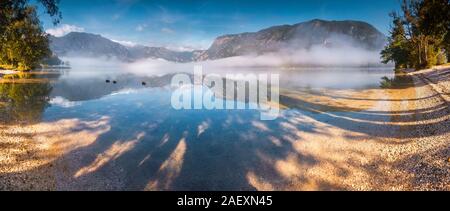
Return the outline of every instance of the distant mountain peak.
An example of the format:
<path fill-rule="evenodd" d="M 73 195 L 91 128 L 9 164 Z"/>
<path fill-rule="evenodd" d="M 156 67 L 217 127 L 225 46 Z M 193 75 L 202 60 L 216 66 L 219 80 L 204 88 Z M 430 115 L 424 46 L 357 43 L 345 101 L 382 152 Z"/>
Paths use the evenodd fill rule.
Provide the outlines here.
<path fill-rule="evenodd" d="M 255 32 L 225 35 L 216 38 L 211 47 L 199 56 L 198 60 L 210 60 L 249 54 L 261 54 L 279 51 L 284 48 L 297 49 L 307 49 L 316 45 L 320 45 L 333 46 L 330 41 L 335 37 L 347 38 L 352 44 L 368 50 L 378 50 L 382 48 L 387 38 L 374 27 L 366 22 L 349 20 L 345 21 L 330 21 L 318 19 L 312 20 L 291 25 L 284 25 L 274 26 Z"/>
<path fill-rule="evenodd" d="M 310 48 L 316 45 L 321 45 L 327 47 L 333 47 L 341 45 L 336 41 L 343 38 L 351 41 L 350 44 L 369 50 L 379 50 L 385 45 L 386 37 L 374 27 L 368 23 L 360 21 L 349 20 L 339 21 L 330 21 L 319 19 L 312 20 L 291 25 L 282 25 L 274 26 L 255 32 L 249 32 L 237 34 L 230 34 L 217 37 L 209 49 L 202 51 L 175 51 L 162 47 L 151 47 L 140 45 L 124 45 L 118 42 L 110 40 L 100 35 L 83 32 L 72 32 L 62 37 L 58 37 L 50 36 L 52 50 L 59 56 L 70 56 L 101 57 L 116 58 L 126 62 L 149 58 L 160 59 L 176 62 L 186 62 L 206 60 L 211 60 L 250 54 L 257 54 L 257 55 L 279 51 L 281 49 L 288 48 L 296 50 Z"/>
<path fill-rule="evenodd" d="M 108 39 L 100 35 L 83 32 L 72 32 L 62 37 L 58 37 L 50 36 L 50 45 L 53 52 L 60 56 L 92 57 L 102 57 L 118 59 L 122 61 L 129 62 L 149 58 L 161 58 L 169 61 L 180 62 L 187 62 L 193 60 L 194 52 L 180 52 L 172 51 L 162 47 L 149 47 L 141 45 L 130 46 L 126 46 L 120 43 Z"/>

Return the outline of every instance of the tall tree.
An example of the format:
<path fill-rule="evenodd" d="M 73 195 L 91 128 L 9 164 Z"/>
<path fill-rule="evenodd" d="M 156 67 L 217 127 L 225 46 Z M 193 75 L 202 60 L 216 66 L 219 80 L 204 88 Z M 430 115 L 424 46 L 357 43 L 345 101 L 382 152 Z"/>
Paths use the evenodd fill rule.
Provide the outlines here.
<path fill-rule="evenodd" d="M 448 53 L 450 50 L 449 42 L 450 38 L 449 32 L 450 22 L 450 0 L 403 0 L 401 6 L 403 15 L 394 17 L 394 22 L 396 22 L 393 27 L 392 32 L 394 32 L 400 28 L 405 28 L 405 42 L 398 42 L 396 33 L 392 33 L 388 44 L 382 54 L 383 62 L 395 61 L 397 67 L 402 67 L 404 62 L 401 58 L 399 61 L 399 55 L 392 53 L 394 47 L 407 50 L 408 56 L 407 66 L 418 68 L 430 67 L 447 61 L 445 51 Z"/>
<path fill-rule="evenodd" d="M 389 44 L 381 53 L 382 57 L 382 62 L 385 63 L 394 62 L 396 69 L 405 68 L 409 67 L 409 55 L 408 51 L 407 38 L 405 30 L 402 19 L 395 13 L 391 13 L 390 15 L 393 19 L 393 23 L 392 28 L 390 32 L 390 37 L 388 38 Z"/>
<path fill-rule="evenodd" d="M 0 0 L 0 64 L 10 66 L 22 70 L 28 70 L 34 67 L 43 59 L 49 56 L 51 52 L 48 45 L 48 38 L 42 28 L 36 13 L 36 7 L 30 4 L 30 0 Z M 38 2 L 45 8 L 47 12 L 53 19 L 53 23 L 58 24 L 61 17 L 58 7 L 59 0 L 38 0 Z"/>

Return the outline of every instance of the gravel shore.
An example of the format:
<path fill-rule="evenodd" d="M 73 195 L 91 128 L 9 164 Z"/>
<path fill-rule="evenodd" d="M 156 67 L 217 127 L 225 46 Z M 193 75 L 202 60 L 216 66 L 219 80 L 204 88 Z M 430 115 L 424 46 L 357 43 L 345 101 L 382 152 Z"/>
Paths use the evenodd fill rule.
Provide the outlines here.
<path fill-rule="evenodd" d="M 404 76 L 410 79 L 407 85 L 388 89 L 371 89 L 362 91 L 348 90 L 326 90 L 322 93 L 312 93 L 286 92 L 281 94 L 296 106 L 298 101 L 313 112 L 329 116 L 327 121 L 321 121 L 307 116 L 290 120 L 283 123 L 286 129 L 292 128 L 285 140 L 290 140 L 289 145 L 294 153 L 286 153 L 284 159 L 275 159 L 263 154 L 257 158 L 265 162 L 258 162 L 261 166 L 240 166 L 248 170 L 244 175 L 236 173 L 236 181 L 243 178 L 256 190 L 450 190 L 450 67 L 440 67 L 434 69 L 408 73 Z M 126 175 L 118 165 L 110 165 L 111 173 L 95 174 L 96 170 L 124 154 L 141 141 L 139 135 L 130 141 L 112 145 L 102 153 L 93 155 L 90 151 L 81 151 L 76 149 L 95 144 L 98 136 L 110 130 L 108 117 L 104 117 L 96 121 L 82 122 L 76 118 L 31 125 L 0 125 L 0 190 L 105 190 L 128 189 L 123 182 Z M 175 189 L 160 185 L 168 179 L 167 175 L 175 178 L 180 171 L 187 145 L 184 141 L 177 145 L 169 158 L 161 166 L 154 181 L 150 181 L 146 190 L 156 190 Z M 316 131 L 296 130 L 294 124 L 315 125 Z M 280 147 L 271 149 L 273 154 L 285 145 L 274 136 L 271 143 Z M 254 127 L 262 131 L 269 130 L 265 125 L 255 122 Z M 94 162 L 88 166 L 83 163 L 84 156 L 90 156 Z M 204 179 L 219 181 L 222 173 Z M 237 154 L 242 161 L 248 160 L 245 154 Z M 265 143 L 259 143 L 264 146 L 272 146 Z M 350 114 L 341 114 L 343 110 Z M 93 177 L 84 177 L 92 173 Z"/>

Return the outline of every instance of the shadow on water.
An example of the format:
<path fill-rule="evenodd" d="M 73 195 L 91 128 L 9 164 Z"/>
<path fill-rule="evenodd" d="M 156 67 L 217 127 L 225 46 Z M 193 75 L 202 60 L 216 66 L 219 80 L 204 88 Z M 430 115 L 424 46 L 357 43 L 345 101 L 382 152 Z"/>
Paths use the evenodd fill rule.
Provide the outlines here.
<path fill-rule="evenodd" d="M 120 113 L 109 113 L 112 117 L 107 124 L 111 127 L 109 131 L 98 136 L 93 144 L 77 149 L 52 162 L 56 166 L 71 160 L 83 159 L 65 167 L 65 175 L 71 175 L 65 183 L 63 189 L 76 190 L 104 189 L 149 190 L 256 190 L 248 181 L 248 172 L 260 173 L 270 181 L 284 183 L 276 169 L 273 169 L 271 162 L 292 155 L 294 160 L 305 165 L 313 165 L 317 162 L 314 157 L 302 154 L 294 149 L 291 141 L 297 138 L 296 131 L 285 126 L 294 127 L 292 123 L 284 122 L 263 123 L 253 120 L 260 118 L 258 113 L 237 113 L 226 115 L 214 112 L 210 114 L 193 110 L 186 112 L 179 112 L 171 117 L 151 116 L 147 113 L 136 114 L 130 121 Z M 91 128 L 80 125 L 66 131 L 67 135 L 81 131 L 95 132 L 98 128 Z M 315 125 L 305 124 L 298 124 L 297 130 L 315 132 Z M 281 132 L 286 138 L 277 138 Z M 168 112 L 164 110 L 159 112 Z"/>

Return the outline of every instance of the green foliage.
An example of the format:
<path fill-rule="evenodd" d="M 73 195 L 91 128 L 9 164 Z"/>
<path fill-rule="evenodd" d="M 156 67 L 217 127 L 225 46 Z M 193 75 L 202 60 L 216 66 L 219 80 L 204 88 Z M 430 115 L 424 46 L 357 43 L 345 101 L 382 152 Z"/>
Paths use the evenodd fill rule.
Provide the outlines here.
<path fill-rule="evenodd" d="M 446 64 L 448 61 L 448 57 L 446 56 L 446 52 L 442 50 L 440 50 L 437 55 L 437 64 L 439 65 Z"/>
<path fill-rule="evenodd" d="M 51 65 L 59 65 L 63 64 L 63 60 L 62 62 L 56 55 L 53 55 L 49 57 L 44 59 L 42 62 L 42 65 L 46 66 Z"/>
<path fill-rule="evenodd" d="M 448 0 L 403 0 L 402 5 L 402 17 L 392 12 L 393 21 L 393 25 L 391 30 L 388 44 L 381 53 L 383 63 L 394 62 L 397 69 L 413 67 L 417 69 L 422 68 L 428 68 L 438 64 L 446 63 L 450 48 L 449 44 L 450 36 L 449 30 L 450 24 L 450 4 Z"/>
<path fill-rule="evenodd" d="M 392 13 L 390 17 L 393 17 L 393 26 L 391 32 L 391 37 L 387 39 L 389 40 L 389 45 L 381 52 L 382 58 L 382 62 L 385 63 L 394 62 L 396 66 L 396 69 L 407 68 L 408 64 L 409 56 L 409 51 L 410 51 L 403 23 L 400 17 L 396 13 Z"/>
<path fill-rule="evenodd" d="M 25 18 L 13 22 L 8 26 L 6 28 L 4 34 L 5 38 L 6 38 L 1 47 L 3 56 L 2 57 L 2 61 L 17 67 L 18 70 L 28 70 L 37 66 L 41 59 L 50 56 L 51 52 L 48 46 L 48 40 L 46 35 L 42 31 L 38 24 L 39 22 L 36 16 L 35 8 L 31 7 L 26 7 L 26 14 Z"/>
<path fill-rule="evenodd" d="M 396 72 L 393 78 L 386 77 L 386 76 L 381 78 L 380 84 L 380 88 L 387 89 L 402 89 L 407 87 L 411 87 L 414 83 L 414 82 L 411 76 L 408 75 L 401 71 L 396 71 Z"/>
<path fill-rule="evenodd" d="M 445 37 L 444 40 L 444 47 L 447 59 L 448 60 L 450 60 L 450 32 L 448 32 Z"/>
<path fill-rule="evenodd" d="M 392 83 L 393 85 L 393 80 L 389 78 L 386 76 L 385 76 L 381 78 L 380 84 L 380 88 L 387 89 L 388 89 L 393 87 Z"/>
<path fill-rule="evenodd" d="M 2 0 L 0 3 L 0 65 L 3 66 L 13 67 L 15 69 L 23 71 L 32 69 L 39 65 L 42 60 L 51 56 L 51 52 L 49 48 L 49 43 L 47 35 L 43 31 L 34 6 L 30 6 L 27 0 Z M 39 2 L 46 8 L 48 13 L 54 18 L 54 23 L 58 23 L 60 16 L 57 5 L 58 1 L 56 0 L 40 0 Z"/>

